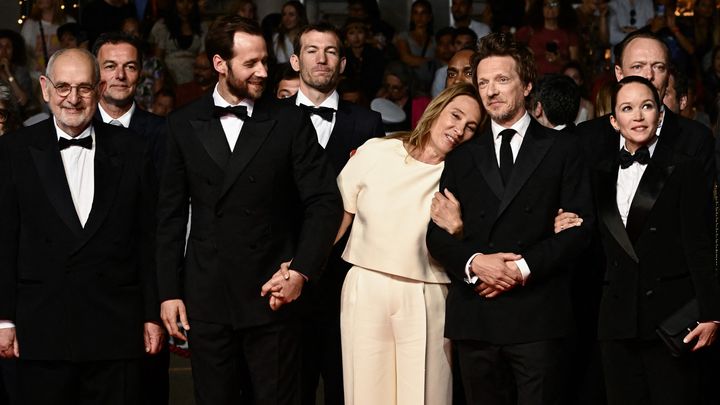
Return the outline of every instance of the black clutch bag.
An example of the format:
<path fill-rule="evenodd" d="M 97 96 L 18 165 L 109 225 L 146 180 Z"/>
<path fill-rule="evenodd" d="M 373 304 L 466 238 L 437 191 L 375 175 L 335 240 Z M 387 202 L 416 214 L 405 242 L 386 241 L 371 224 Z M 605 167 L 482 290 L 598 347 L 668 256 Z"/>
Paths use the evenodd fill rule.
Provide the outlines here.
<path fill-rule="evenodd" d="M 661 340 L 665 343 L 674 357 L 681 357 L 684 353 L 689 352 L 693 345 L 692 343 L 684 343 L 683 340 L 698 324 L 699 314 L 699 309 L 697 300 L 693 299 L 677 311 L 660 323 L 656 331 Z"/>

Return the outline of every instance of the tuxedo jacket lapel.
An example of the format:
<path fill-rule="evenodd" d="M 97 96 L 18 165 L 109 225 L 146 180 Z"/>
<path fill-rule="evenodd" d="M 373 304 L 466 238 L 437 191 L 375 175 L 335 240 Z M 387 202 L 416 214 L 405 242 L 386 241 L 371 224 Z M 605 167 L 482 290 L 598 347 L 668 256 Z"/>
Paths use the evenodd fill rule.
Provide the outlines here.
<path fill-rule="evenodd" d="M 57 136 L 52 119 L 46 121 L 43 128 L 32 135 L 36 138 L 30 148 L 30 152 L 39 175 L 40 181 L 57 213 L 67 226 L 76 236 L 80 236 L 83 230 L 73 202 L 57 142 Z"/>
<path fill-rule="evenodd" d="M 245 121 L 227 165 L 222 188 L 220 198 L 226 193 L 235 181 L 237 177 L 244 169 L 261 146 L 274 126 L 276 121 L 272 119 L 264 112 L 256 108 L 253 112 L 253 116 L 249 119 Z"/>
<path fill-rule="evenodd" d="M 618 163 L 615 161 L 605 161 L 600 164 L 596 173 L 597 178 L 596 185 L 597 202 L 598 213 L 610 233 L 617 242 L 635 262 L 640 262 L 637 255 L 623 223 L 618 209 L 616 196 L 617 194 L 617 183 Z"/>
<path fill-rule="evenodd" d="M 208 154 L 222 171 L 225 167 L 230 157 L 231 151 L 225 134 L 219 119 L 214 117 L 212 111 L 214 103 L 211 94 L 206 96 L 203 105 L 203 110 L 198 114 L 198 118 L 190 121 L 192 127 L 192 133 L 196 135 L 202 144 Z"/>
<path fill-rule="evenodd" d="M 340 102 L 335 117 L 335 124 L 331 133 L 331 135 L 325 149 L 330 153 L 334 153 L 334 151 L 348 151 L 352 149 L 349 142 L 355 135 L 355 122 L 352 118 L 350 111 L 342 102 Z M 343 157 L 348 160 L 349 156 L 350 155 Z"/>
<path fill-rule="evenodd" d="M 671 149 L 662 147 L 658 144 L 650 161 L 640 181 L 637 189 L 632 201 L 628 216 L 626 229 L 631 241 L 635 243 L 645 227 L 646 221 L 656 201 L 661 193 L 667 179 L 672 173 L 675 166 L 668 163 L 672 153 Z"/>
<path fill-rule="evenodd" d="M 498 212 L 496 217 L 500 217 L 504 211 L 519 192 L 547 153 L 555 139 L 539 129 L 540 124 L 532 121 L 524 137 L 522 145 L 515 160 L 511 178 L 505 188 Z"/>
<path fill-rule="evenodd" d="M 501 199 L 505 191 L 505 189 L 497 163 L 497 159 L 495 153 L 492 130 L 489 127 L 479 135 L 477 143 L 478 153 L 473 154 L 475 162 L 490 188 L 497 198 Z"/>

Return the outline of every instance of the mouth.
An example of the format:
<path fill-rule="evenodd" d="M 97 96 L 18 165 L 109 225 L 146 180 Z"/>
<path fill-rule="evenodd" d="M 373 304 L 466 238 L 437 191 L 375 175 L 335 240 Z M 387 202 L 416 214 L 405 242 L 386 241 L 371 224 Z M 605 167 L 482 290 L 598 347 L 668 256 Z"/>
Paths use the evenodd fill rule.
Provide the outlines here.
<path fill-rule="evenodd" d="M 453 148 L 457 146 L 461 143 L 461 139 L 459 137 L 451 135 L 452 134 L 446 134 L 444 135 L 446 139 L 451 146 Z"/>
<path fill-rule="evenodd" d="M 644 125 L 638 125 L 640 126 L 635 126 L 631 127 L 631 129 L 633 132 L 644 133 L 648 128 L 648 126 Z"/>

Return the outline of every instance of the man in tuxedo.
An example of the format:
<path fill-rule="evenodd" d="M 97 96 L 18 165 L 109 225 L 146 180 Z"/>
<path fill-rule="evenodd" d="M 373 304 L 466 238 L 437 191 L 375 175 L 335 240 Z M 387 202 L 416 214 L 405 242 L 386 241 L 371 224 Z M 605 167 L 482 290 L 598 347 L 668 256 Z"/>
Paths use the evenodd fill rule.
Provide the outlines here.
<path fill-rule="evenodd" d="M 256 23 L 238 16 L 225 16 L 215 21 L 207 33 L 205 50 L 220 78 L 213 92 L 173 113 L 168 119 L 168 143 L 158 206 L 158 269 L 162 318 L 171 335 L 179 339 L 187 332 L 190 345 L 196 403 L 216 405 L 243 403 L 297 404 L 300 399 L 300 325 L 295 306 L 290 303 L 298 298 L 305 282 L 317 281 L 338 230 L 342 212 L 342 204 L 335 180 L 335 173 L 318 142 L 310 118 L 294 105 L 283 104 L 271 97 L 259 101 L 267 78 L 267 52 L 260 28 Z M 185 249 L 189 201 L 193 207 L 188 243 Z M 278 271 L 280 264 L 292 260 L 288 273 Z"/>
<path fill-rule="evenodd" d="M 100 97 L 95 118 L 99 119 L 106 123 L 131 129 L 145 139 L 158 175 L 159 176 L 166 134 L 166 125 L 164 119 L 139 107 L 134 101 L 142 67 L 142 59 L 139 45 L 136 39 L 126 34 L 119 32 L 109 32 L 99 36 L 93 47 L 93 51 L 100 67 L 100 78 L 104 85 L 104 89 Z"/>
<path fill-rule="evenodd" d="M 531 118 L 524 106 L 536 74 L 531 51 L 507 34 L 490 34 L 481 40 L 478 53 L 473 57 L 474 79 L 491 122 L 483 132 L 448 156 L 440 183 L 440 190 L 447 189 L 455 195 L 462 208 L 463 236 L 459 240 L 431 223 L 427 237 L 429 251 L 454 279 L 448 295 L 446 313 L 446 337 L 452 339 L 458 351 L 459 364 L 467 401 L 471 404 L 500 404 L 503 396 L 494 378 L 498 370 L 509 366 L 515 377 L 518 404 L 559 404 L 564 383 L 565 339 L 571 328 L 568 265 L 589 240 L 588 226 L 576 227 L 555 235 L 550 219 L 559 207 L 568 205 L 583 212 L 586 224 L 592 224 L 592 204 L 588 184 L 575 136 L 546 128 Z"/>
<path fill-rule="evenodd" d="M 288 99 L 308 114 L 317 134 L 317 141 L 324 148 L 337 176 L 343 168 L 353 152 L 370 138 L 385 136 L 380 114 L 352 103 L 341 100 L 336 89 L 345 65 L 342 43 L 338 31 L 329 24 L 309 25 L 298 34 L 290 62 L 293 69 L 299 72 L 300 86 L 297 95 Z M 303 404 L 314 405 L 319 376 L 323 378 L 325 404 L 340 404 L 344 403 L 343 392 L 339 318 L 340 294 L 345 275 L 351 266 L 339 257 L 345 247 L 346 237 L 342 242 L 335 245 L 324 273 L 317 281 L 307 284 L 303 299 Z"/>
<path fill-rule="evenodd" d="M 155 279 L 154 240 L 155 175 L 143 141 L 128 130 L 92 120 L 101 88 L 97 63 L 89 52 L 78 48 L 57 51 L 49 60 L 46 75 L 40 78 L 43 95 L 53 114 L 52 118 L 0 138 L 0 208 L 4 214 L 0 218 L 0 318 L 8 321 L 0 331 L 0 354 L 4 357 L 17 357 L 20 400 L 22 404 L 138 404 L 140 393 L 140 360 L 145 353 L 156 354 L 162 343 L 163 333 L 159 317 Z"/>
<path fill-rule="evenodd" d="M 93 51 L 100 69 L 100 79 L 103 88 L 95 115 L 96 119 L 109 124 L 128 128 L 143 138 L 154 163 L 156 175 L 160 169 L 162 144 L 165 139 L 165 121 L 160 117 L 143 110 L 135 103 L 134 99 L 142 65 L 139 49 L 135 39 L 120 32 L 100 34 L 94 45 Z M 158 405 L 168 403 L 169 395 L 169 350 L 166 344 L 157 356 L 147 357 L 142 360 L 143 403 Z"/>
<path fill-rule="evenodd" d="M 559 74 L 550 74 L 543 77 L 539 80 L 532 90 L 530 97 L 531 114 L 541 125 L 554 129 L 574 133 L 575 129 L 574 121 L 578 112 L 581 98 L 579 88 L 571 78 L 565 75 Z"/>

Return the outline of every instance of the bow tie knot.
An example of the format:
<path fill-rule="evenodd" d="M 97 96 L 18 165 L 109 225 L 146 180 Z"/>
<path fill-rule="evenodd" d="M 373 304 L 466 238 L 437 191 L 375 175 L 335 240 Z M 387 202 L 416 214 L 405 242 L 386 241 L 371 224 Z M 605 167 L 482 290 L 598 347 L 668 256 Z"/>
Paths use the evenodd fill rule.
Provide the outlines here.
<path fill-rule="evenodd" d="M 215 106 L 213 108 L 213 115 L 218 118 L 227 115 L 234 115 L 238 118 L 244 120 L 248 119 L 247 107 L 242 105 L 235 106 L 229 106 L 225 107 Z"/>
<path fill-rule="evenodd" d="M 624 147 L 620 152 L 620 165 L 623 170 L 631 166 L 634 162 L 638 162 L 639 164 L 646 165 L 650 160 L 650 153 L 647 147 L 643 146 L 637 150 L 634 154 L 630 154 Z"/>
<path fill-rule="evenodd" d="M 72 146 L 77 146 L 88 149 L 92 148 L 93 141 L 91 136 L 89 136 L 79 139 L 75 139 L 59 138 L 58 143 L 59 149 L 62 150 L 66 149 Z"/>
<path fill-rule="evenodd" d="M 327 122 L 332 122 L 335 111 L 334 109 L 327 107 L 315 107 L 301 104 L 301 107 L 307 112 L 312 115 L 317 115 Z"/>

